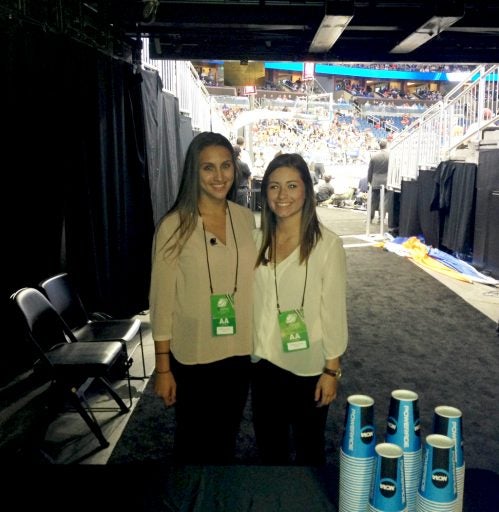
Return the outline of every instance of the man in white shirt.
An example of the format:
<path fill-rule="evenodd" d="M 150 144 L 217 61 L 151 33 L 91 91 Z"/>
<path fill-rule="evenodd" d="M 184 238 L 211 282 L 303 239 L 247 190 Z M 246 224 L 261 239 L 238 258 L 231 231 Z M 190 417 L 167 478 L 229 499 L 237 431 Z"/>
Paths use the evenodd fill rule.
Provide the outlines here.
<path fill-rule="evenodd" d="M 249 166 L 250 171 L 252 167 L 252 163 L 250 155 L 248 151 L 244 148 L 245 142 L 245 141 L 244 137 L 240 136 L 238 136 L 236 140 L 236 144 L 241 148 L 240 159 Z"/>

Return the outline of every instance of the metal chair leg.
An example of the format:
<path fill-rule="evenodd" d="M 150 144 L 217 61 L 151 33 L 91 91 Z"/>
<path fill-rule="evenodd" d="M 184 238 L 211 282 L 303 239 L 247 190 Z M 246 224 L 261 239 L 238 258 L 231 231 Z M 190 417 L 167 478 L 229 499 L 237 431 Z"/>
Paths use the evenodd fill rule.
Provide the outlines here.
<path fill-rule="evenodd" d="M 142 368 L 142 376 L 130 376 L 129 378 L 132 380 L 144 380 L 144 379 L 149 377 L 146 372 L 145 360 L 145 356 L 143 343 L 142 328 L 142 324 L 139 329 L 140 347 L 141 352 Z M 130 361 L 133 362 L 133 358 L 130 358 Z"/>
<path fill-rule="evenodd" d="M 103 377 L 97 377 L 96 380 L 103 384 L 104 387 L 111 396 L 119 406 L 122 413 L 127 413 L 131 409 L 126 405 L 122 399 L 116 392 L 113 388 L 109 381 Z M 129 386 L 129 394 L 131 399 L 131 392 Z M 128 369 L 127 372 L 128 375 Z"/>
<path fill-rule="evenodd" d="M 107 448 L 110 444 L 105 437 L 100 427 L 92 413 L 89 413 L 86 408 L 82 404 L 82 397 L 75 388 L 68 390 L 69 398 L 80 415 L 95 436 L 99 442 L 102 448 Z"/>

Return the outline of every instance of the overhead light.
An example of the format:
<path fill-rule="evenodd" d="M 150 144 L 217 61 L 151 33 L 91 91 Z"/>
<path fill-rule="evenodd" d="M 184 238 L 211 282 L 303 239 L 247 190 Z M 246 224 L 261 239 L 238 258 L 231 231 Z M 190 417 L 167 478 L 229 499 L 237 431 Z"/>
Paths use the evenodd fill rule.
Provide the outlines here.
<path fill-rule="evenodd" d="M 336 1 L 326 1 L 326 13 L 310 45 L 309 50 L 310 53 L 323 53 L 329 51 L 341 35 L 353 17 L 353 1 L 348 1 L 344 2 L 336 0 Z"/>
<path fill-rule="evenodd" d="M 142 17 L 142 23 L 151 23 L 155 21 L 156 16 L 158 8 L 160 3 L 159 0 L 143 0 Z"/>
<path fill-rule="evenodd" d="M 461 19 L 465 15 L 464 14 L 453 16 L 434 16 L 392 49 L 390 51 L 391 54 L 409 53 L 426 43 L 430 40 L 435 37 Z"/>

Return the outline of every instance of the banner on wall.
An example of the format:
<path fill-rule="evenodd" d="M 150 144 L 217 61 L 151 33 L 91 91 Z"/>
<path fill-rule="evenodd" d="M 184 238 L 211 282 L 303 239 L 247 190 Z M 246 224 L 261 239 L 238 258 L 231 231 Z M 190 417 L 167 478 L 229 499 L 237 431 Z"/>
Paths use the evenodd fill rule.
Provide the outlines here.
<path fill-rule="evenodd" d="M 256 94 L 256 86 L 252 85 L 248 85 L 250 86 L 244 86 L 242 91 L 242 95 L 247 95 L 247 96 Z"/>
<path fill-rule="evenodd" d="M 315 70 L 315 63 L 313 62 L 304 62 L 303 66 L 302 79 L 303 80 L 313 80 L 315 76 L 314 72 Z"/>

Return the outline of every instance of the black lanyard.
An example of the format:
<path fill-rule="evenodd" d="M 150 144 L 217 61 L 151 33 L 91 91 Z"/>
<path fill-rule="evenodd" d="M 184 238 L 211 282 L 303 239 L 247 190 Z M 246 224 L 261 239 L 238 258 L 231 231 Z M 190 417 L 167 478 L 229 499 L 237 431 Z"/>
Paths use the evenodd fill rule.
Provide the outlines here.
<path fill-rule="evenodd" d="M 235 244 L 236 252 L 236 267 L 235 276 L 234 289 L 233 294 L 235 294 L 237 290 L 238 276 L 238 267 L 239 263 L 238 248 L 237 241 L 234 228 L 230 209 L 227 204 L 227 210 L 229 214 L 230 223 L 233 236 Z M 208 247 L 207 243 L 205 225 L 202 219 L 202 224 L 204 237 L 206 260 L 210 286 L 210 291 L 213 295 L 213 288 L 212 281 L 211 272 L 208 253 Z M 200 211 L 199 214 L 202 218 Z"/>
<path fill-rule="evenodd" d="M 276 297 L 276 300 L 278 312 L 280 315 L 281 313 L 278 294 L 277 279 L 276 269 L 277 265 L 276 240 L 276 237 L 274 233 L 273 247 L 274 251 L 273 250 L 274 262 L 274 277 Z M 306 269 L 304 285 L 301 306 L 302 310 L 304 306 L 304 300 L 306 288 L 308 272 L 308 259 L 307 257 L 306 265 Z"/>

